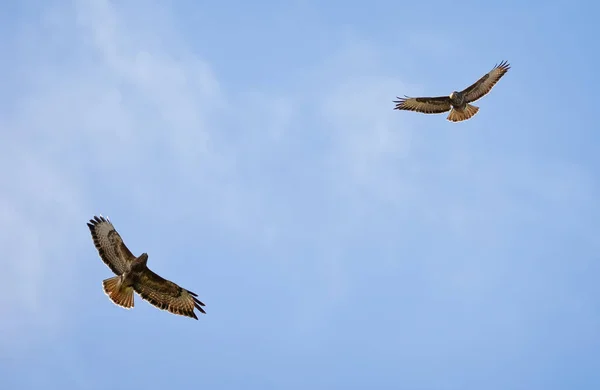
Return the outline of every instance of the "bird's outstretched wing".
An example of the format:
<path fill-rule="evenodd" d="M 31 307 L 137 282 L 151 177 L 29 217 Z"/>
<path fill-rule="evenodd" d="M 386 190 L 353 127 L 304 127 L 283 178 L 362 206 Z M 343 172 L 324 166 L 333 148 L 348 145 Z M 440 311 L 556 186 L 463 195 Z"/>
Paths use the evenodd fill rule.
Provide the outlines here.
<path fill-rule="evenodd" d="M 202 313 L 206 313 L 202 307 L 206 305 L 196 298 L 196 294 L 183 288 L 172 282 L 161 277 L 149 269 L 146 268 L 133 286 L 134 290 L 145 300 L 162 310 L 167 310 L 171 313 L 198 319 L 193 309 L 197 309 Z"/>
<path fill-rule="evenodd" d="M 125 245 L 122 239 L 108 218 L 109 217 L 95 216 L 87 224 L 90 230 L 95 246 L 99 253 L 100 257 L 103 261 L 115 274 L 120 275 L 126 272 L 129 268 L 132 261 L 136 258 Z"/>
<path fill-rule="evenodd" d="M 434 114 L 446 112 L 452 108 L 449 97 L 423 97 L 411 98 L 406 96 L 403 98 L 397 97 L 397 100 L 393 103 L 397 103 L 394 109 L 401 110 L 406 110 L 429 114 Z"/>
<path fill-rule="evenodd" d="M 510 68 L 510 64 L 506 60 L 495 66 L 492 70 L 483 76 L 476 82 L 461 92 L 463 94 L 467 103 L 476 101 L 491 91 L 495 84 L 499 81 L 501 77 L 505 75 Z"/>

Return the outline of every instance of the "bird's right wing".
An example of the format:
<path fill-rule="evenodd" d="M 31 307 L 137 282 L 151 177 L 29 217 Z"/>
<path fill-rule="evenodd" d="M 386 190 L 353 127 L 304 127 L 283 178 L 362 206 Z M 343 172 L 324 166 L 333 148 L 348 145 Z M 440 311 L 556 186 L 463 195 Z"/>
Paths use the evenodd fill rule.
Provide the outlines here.
<path fill-rule="evenodd" d="M 394 109 L 401 110 L 406 110 L 429 114 L 434 114 L 446 112 L 452 108 L 449 97 L 423 97 L 411 98 L 406 96 L 403 98 L 397 97 L 397 100 L 393 103 L 397 103 Z"/>
<path fill-rule="evenodd" d="M 470 103 L 479 99 L 491 91 L 491 90 L 500 79 L 507 73 L 510 68 L 510 63 L 504 61 L 499 64 L 495 65 L 494 68 L 483 76 L 477 81 L 462 91 L 464 95 L 466 102 Z"/>
<path fill-rule="evenodd" d="M 183 288 L 171 281 L 165 279 L 155 273 L 148 268 L 146 268 L 133 285 L 134 290 L 144 299 L 159 309 L 166 310 L 174 314 L 185 316 L 198 319 L 194 311 L 194 308 L 205 315 L 205 310 L 201 307 L 205 304 L 198 299 L 196 294 Z"/>
<path fill-rule="evenodd" d="M 108 218 L 95 216 L 87 224 L 90 230 L 95 246 L 99 253 L 99 255 L 103 261 L 116 275 L 120 275 L 129 270 L 131 262 L 136 258 L 125 245 L 122 239 Z"/>

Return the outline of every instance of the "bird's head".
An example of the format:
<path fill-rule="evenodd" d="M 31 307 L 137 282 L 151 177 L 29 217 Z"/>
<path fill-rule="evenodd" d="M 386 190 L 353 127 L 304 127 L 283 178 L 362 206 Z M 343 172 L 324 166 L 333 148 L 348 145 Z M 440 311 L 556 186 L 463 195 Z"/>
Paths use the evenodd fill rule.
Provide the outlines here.
<path fill-rule="evenodd" d="M 139 256 L 132 262 L 130 271 L 134 273 L 138 273 L 143 271 L 147 266 L 147 263 L 148 257 L 147 253 L 143 253 Z"/>
<path fill-rule="evenodd" d="M 456 91 L 454 91 L 449 95 L 450 99 L 454 99 L 457 96 L 458 92 Z"/>

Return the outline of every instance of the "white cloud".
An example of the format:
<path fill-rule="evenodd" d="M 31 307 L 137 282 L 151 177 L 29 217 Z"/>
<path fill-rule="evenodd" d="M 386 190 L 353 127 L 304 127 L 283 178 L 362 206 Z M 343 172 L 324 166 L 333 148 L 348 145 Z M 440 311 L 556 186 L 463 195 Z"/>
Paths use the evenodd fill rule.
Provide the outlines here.
<path fill-rule="evenodd" d="M 3 312 L 17 313 L 15 322 L 3 323 L 15 332 L 23 325 L 55 330 L 70 301 L 72 289 L 88 280 L 99 282 L 100 275 L 82 276 L 84 264 L 99 263 L 84 223 L 94 213 L 108 213 L 119 226 L 162 224 L 154 230 L 195 223 L 228 231 L 232 245 L 245 240 L 270 249 L 271 261 L 287 262 L 301 248 L 312 256 L 289 265 L 288 272 L 314 272 L 314 284 L 297 293 L 296 311 L 290 316 L 299 329 L 315 329 L 327 319 L 328 308 L 343 303 L 352 289 L 353 277 L 345 258 L 358 245 L 377 247 L 380 258 L 368 259 L 367 266 L 375 268 L 385 262 L 412 261 L 396 254 L 418 231 L 426 233 L 425 242 L 436 243 L 449 236 L 465 245 L 471 241 L 501 247 L 518 221 L 531 217 L 546 222 L 541 209 L 520 200 L 522 190 L 563 210 L 572 202 L 587 202 L 593 186 L 583 170 L 557 163 L 558 170 L 536 172 L 534 158 L 524 158 L 518 163 L 531 169 L 521 173 L 512 156 L 480 152 L 468 128 L 449 125 L 441 115 L 418 119 L 418 114 L 394 111 L 392 100 L 406 90 L 418 91 L 422 87 L 401 82 L 392 64 L 385 65 L 377 49 L 366 41 L 345 46 L 324 60 L 321 67 L 305 74 L 301 90 L 267 94 L 259 88 L 237 92 L 219 80 L 209 64 L 180 38 L 166 11 L 154 3 L 145 5 L 139 15 L 135 6 L 98 0 L 77 2 L 74 9 L 53 9 L 42 27 L 26 31 L 19 39 L 26 44 L 19 58 L 28 87 L 15 92 L 16 109 L 4 123 L 1 134 L 10 134 L 0 145 L 2 164 L 14 168 L 1 174 L 2 182 L 14 185 L 0 187 L 0 212 L 4 222 L 0 236 L 9 282 L 3 285 L 11 299 L 0 302 Z M 446 259 L 428 260 L 430 283 L 477 287 L 487 271 L 469 268 L 471 257 L 458 265 Z M 129 233 L 126 238 L 133 248 L 140 238 Z M 51 320 L 36 324 L 32 319 L 53 315 Z M 74 281 L 68 273 L 74 272 L 85 281 Z M 444 252 L 431 243 L 431 253 Z M 2 343 L 14 334 L 3 332 Z"/>
<path fill-rule="evenodd" d="M 14 320 L 4 322 L 1 343 L 13 342 L 15 331 L 44 328 L 43 334 L 59 329 L 62 316 L 69 310 L 82 277 L 81 268 L 92 262 L 80 255 L 89 256 L 93 247 L 84 223 L 95 213 L 113 214 L 128 209 L 126 218 L 172 222 L 186 214 L 189 221 L 201 215 L 204 224 L 215 224 L 241 235 L 268 235 L 268 220 L 264 229 L 252 230 L 251 225 L 258 212 L 256 196 L 237 175 L 235 154 L 228 147 L 228 123 L 223 120 L 232 110 L 209 64 L 186 47 L 167 23 L 157 32 L 147 19 L 168 20 L 155 5 L 145 6 L 146 15 L 137 19 L 131 11 L 106 1 L 81 2 L 73 9 L 62 6 L 44 11 L 44 24 L 23 30 L 14 38 L 22 44 L 18 58 L 27 87 L 15 91 L 15 107 L 2 126 L 1 159 L 3 166 L 12 168 L 2 172 L 3 189 L 0 193 L 2 262 L 7 265 L 6 281 L 1 287 L 9 298 L 1 301 L 3 316 Z M 289 121 L 292 111 L 285 99 L 264 96 L 251 107 L 264 115 L 253 119 L 257 128 L 265 123 L 275 140 Z M 70 42 L 68 49 L 78 55 L 73 57 L 63 53 L 64 45 L 57 35 Z M 233 124 L 243 123 L 245 118 L 239 118 Z"/>
<path fill-rule="evenodd" d="M 4 167 L 1 180 L 4 184 L 0 193 L 0 218 L 3 222 L 0 237 L 0 245 L 5 278 L 1 286 L 0 310 L 4 319 L 1 326 L 0 344 L 27 344 L 37 339 L 31 333 L 24 337 L 23 327 L 46 327 L 48 332 L 44 337 L 50 337 L 60 315 L 60 307 L 71 301 L 73 290 L 69 288 L 69 282 L 74 274 L 73 254 L 78 246 L 72 238 L 73 227 L 70 222 L 83 210 L 80 191 L 68 174 L 61 173 L 43 151 L 36 153 L 15 143 L 4 143 L 0 149 L 0 164 Z M 1 128 L 2 132 L 19 132 L 27 129 L 15 126 Z"/>

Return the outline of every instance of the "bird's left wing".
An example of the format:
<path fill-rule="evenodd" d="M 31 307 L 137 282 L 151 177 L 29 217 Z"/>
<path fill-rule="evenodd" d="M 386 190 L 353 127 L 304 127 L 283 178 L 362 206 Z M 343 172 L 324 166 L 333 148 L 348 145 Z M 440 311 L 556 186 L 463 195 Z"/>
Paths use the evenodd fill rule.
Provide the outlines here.
<path fill-rule="evenodd" d="M 109 219 L 100 215 L 100 217 L 96 216 L 87 223 L 95 246 L 102 260 L 116 275 L 120 275 L 126 272 L 129 268 L 132 261 L 136 258 L 127 247 Z"/>
<path fill-rule="evenodd" d="M 401 110 L 406 110 L 429 114 L 434 114 L 446 112 L 451 109 L 451 105 L 449 97 L 423 97 L 411 98 L 406 96 L 403 98 L 397 97 L 398 100 L 392 102 L 397 103 L 394 109 Z"/>
<path fill-rule="evenodd" d="M 159 309 L 166 310 L 171 313 L 198 319 L 193 309 L 197 309 L 202 313 L 206 313 L 202 307 L 206 305 L 196 298 L 196 294 L 183 288 L 172 282 L 161 277 L 147 268 L 142 273 L 137 281 L 133 286 L 134 290 L 144 299 Z"/>
<path fill-rule="evenodd" d="M 500 79 L 503 76 L 507 73 L 510 68 L 510 64 L 506 60 L 495 66 L 492 70 L 483 76 L 476 82 L 461 92 L 463 93 L 467 103 L 476 101 L 491 91 L 494 86 Z"/>

